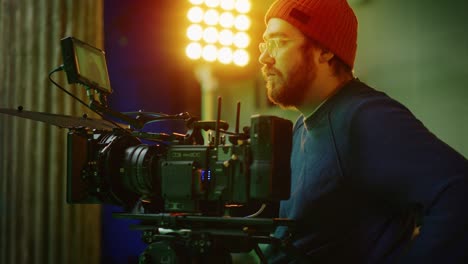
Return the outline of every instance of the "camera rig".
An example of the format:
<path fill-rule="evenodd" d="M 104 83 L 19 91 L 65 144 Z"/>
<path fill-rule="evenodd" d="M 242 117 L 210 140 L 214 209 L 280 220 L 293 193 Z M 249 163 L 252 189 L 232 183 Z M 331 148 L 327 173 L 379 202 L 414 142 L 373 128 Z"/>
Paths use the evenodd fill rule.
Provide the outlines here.
<path fill-rule="evenodd" d="M 94 120 L 87 117 L 79 118 L 18 110 L 0 109 L 4 113 L 33 119 L 68 128 L 67 168 L 67 202 L 71 204 L 82 204 L 97 203 L 120 205 L 124 212 L 113 214 L 118 218 L 138 219 L 141 223 L 132 227 L 143 231 L 143 238 L 149 247 L 140 255 L 140 263 L 230 263 L 229 252 L 247 252 L 254 249 L 264 263 L 265 262 L 257 243 L 277 244 L 288 251 L 288 242 L 269 236 L 279 226 L 293 227 L 294 223 L 290 219 L 257 218 L 262 209 L 252 215 L 236 217 L 236 210 L 253 205 L 276 203 L 289 197 L 290 185 L 290 155 L 292 142 L 292 123 L 288 120 L 273 116 L 256 115 L 251 117 L 251 125 L 239 131 L 240 102 L 238 103 L 235 131 L 228 132 L 229 124 L 221 119 L 221 98 L 218 98 L 218 115 L 216 121 L 201 121 L 187 113 L 173 115 L 143 112 L 121 113 L 110 109 L 106 101 L 111 91 L 104 52 L 72 37 L 68 37 L 61 40 L 64 64 L 50 73 L 49 77 L 52 82 L 60 87 L 51 77 L 52 73 L 61 70 L 66 70 L 68 82 L 84 85 L 90 102 L 88 107 L 103 117 L 109 116 L 129 125 L 125 127 L 110 120 Z M 187 130 L 184 134 L 170 133 L 143 132 L 139 130 L 149 123 L 169 120 L 183 121 Z M 210 131 L 205 141 L 202 131 Z"/>

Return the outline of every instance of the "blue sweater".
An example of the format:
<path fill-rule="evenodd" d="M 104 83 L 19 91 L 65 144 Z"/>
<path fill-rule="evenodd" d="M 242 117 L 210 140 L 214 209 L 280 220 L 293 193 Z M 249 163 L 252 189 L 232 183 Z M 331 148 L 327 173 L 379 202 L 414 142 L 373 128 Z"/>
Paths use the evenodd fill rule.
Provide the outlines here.
<path fill-rule="evenodd" d="M 292 178 L 290 199 L 281 203 L 279 216 L 297 220 L 297 227 L 292 237 L 293 245 L 308 257 L 302 262 L 315 263 L 468 263 L 468 161 L 426 129 L 422 123 L 414 117 L 408 109 L 386 95 L 371 88 L 356 79 L 351 81 L 308 118 L 300 117 L 295 124 L 291 162 Z M 270 260 L 274 263 L 298 263 L 296 256 L 287 256 L 280 252 Z M 274 235 L 283 239 L 288 233 L 286 228 L 278 228 Z M 419 235 L 414 235 L 415 226 L 421 226 Z"/>

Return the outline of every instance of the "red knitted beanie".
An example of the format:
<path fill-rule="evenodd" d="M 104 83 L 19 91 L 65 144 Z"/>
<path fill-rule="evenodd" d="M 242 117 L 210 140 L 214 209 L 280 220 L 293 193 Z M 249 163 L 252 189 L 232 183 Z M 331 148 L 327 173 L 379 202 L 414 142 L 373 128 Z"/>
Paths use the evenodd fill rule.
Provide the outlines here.
<path fill-rule="evenodd" d="M 265 23 L 268 23 L 269 19 L 273 17 L 279 18 L 288 22 L 297 28 L 307 36 L 316 41 L 324 47 L 332 52 L 353 69 L 357 45 L 357 19 L 353 11 L 346 0 L 277 0 L 271 6 L 267 12 L 265 18 Z"/>

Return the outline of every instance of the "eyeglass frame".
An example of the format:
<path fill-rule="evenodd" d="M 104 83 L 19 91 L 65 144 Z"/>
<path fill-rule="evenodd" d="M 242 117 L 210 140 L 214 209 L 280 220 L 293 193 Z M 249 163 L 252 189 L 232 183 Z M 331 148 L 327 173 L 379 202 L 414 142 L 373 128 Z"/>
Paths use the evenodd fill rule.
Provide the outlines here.
<path fill-rule="evenodd" d="M 263 42 L 259 43 L 259 46 L 258 46 L 261 53 L 262 54 L 266 51 L 269 56 L 273 58 L 276 57 L 278 50 L 281 46 L 282 42 L 290 41 L 293 39 L 281 38 L 272 38 L 268 39 Z"/>

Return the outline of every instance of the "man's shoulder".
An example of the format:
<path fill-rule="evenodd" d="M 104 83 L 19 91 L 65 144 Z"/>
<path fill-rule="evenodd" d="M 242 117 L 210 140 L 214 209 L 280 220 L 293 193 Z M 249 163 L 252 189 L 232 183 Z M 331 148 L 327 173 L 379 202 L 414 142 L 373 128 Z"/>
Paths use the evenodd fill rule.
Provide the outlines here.
<path fill-rule="evenodd" d="M 358 79 L 354 79 L 350 81 L 331 97 L 310 117 L 306 119 L 302 116 L 297 119 L 294 127 L 294 131 L 298 130 L 303 127 L 304 122 L 311 127 L 331 121 L 331 125 L 342 128 L 351 122 L 354 117 L 363 111 L 388 111 L 389 108 L 396 108 L 408 110 L 404 106 L 384 93 L 373 88 Z"/>
<path fill-rule="evenodd" d="M 333 99 L 330 106 L 330 112 L 332 117 L 345 118 L 343 117 L 351 118 L 365 108 L 365 111 L 378 111 L 390 108 L 395 108 L 408 110 L 406 107 L 383 92 L 375 89 L 357 79 L 355 79 L 342 88 Z"/>
<path fill-rule="evenodd" d="M 358 79 L 355 79 L 351 81 L 340 90 L 333 99 L 333 109 L 340 108 L 346 108 L 355 107 L 367 102 L 379 100 L 392 100 L 388 95 L 371 87 Z"/>

